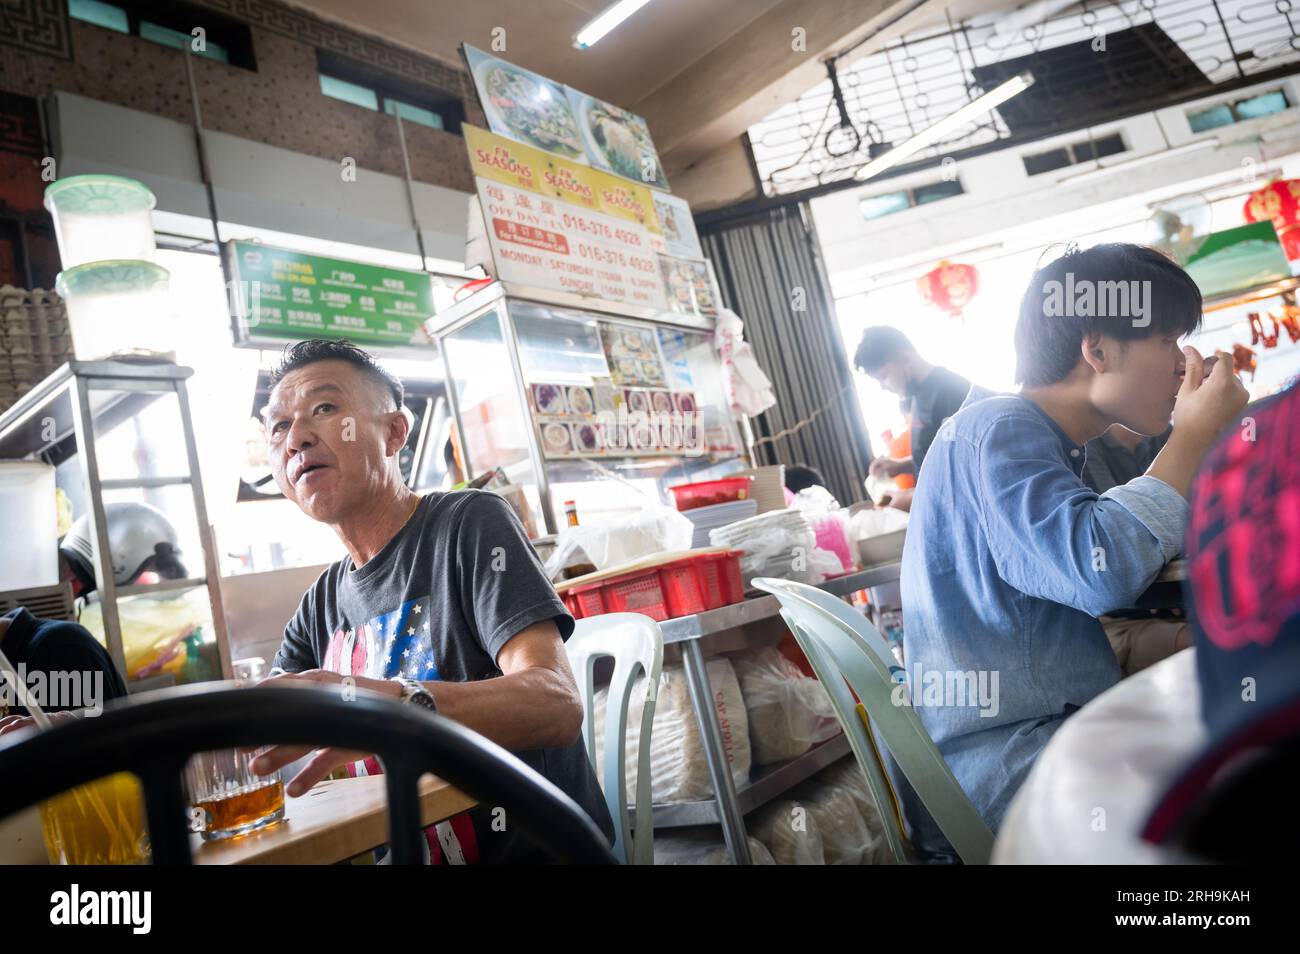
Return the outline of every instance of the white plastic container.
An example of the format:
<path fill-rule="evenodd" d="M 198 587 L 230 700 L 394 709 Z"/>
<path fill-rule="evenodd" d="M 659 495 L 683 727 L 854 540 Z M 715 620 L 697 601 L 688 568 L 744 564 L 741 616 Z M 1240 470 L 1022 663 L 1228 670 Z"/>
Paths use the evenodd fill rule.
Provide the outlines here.
<path fill-rule="evenodd" d="M 174 338 L 170 312 L 169 273 L 162 267 L 146 261 L 111 260 L 82 265 L 59 273 L 55 289 L 65 301 L 75 355 L 80 360 L 93 360 L 118 354 L 148 352 L 165 354 L 174 350 Z"/>
<path fill-rule="evenodd" d="M 0 461 L 0 527 L 4 527 L 4 540 L 0 550 L 0 592 L 57 584 L 59 578 L 57 548 L 57 515 L 54 467 L 44 463 L 21 461 Z"/>
<path fill-rule="evenodd" d="M 87 263 L 115 259 L 153 261 L 156 249 L 151 213 L 156 203 L 154 194 L 139 181 L 117 176 L 96 174 L 69 177 L 53 183 L 46 189 L 44 203 L 53 217 L 62 266 L 65 271 Z"/>

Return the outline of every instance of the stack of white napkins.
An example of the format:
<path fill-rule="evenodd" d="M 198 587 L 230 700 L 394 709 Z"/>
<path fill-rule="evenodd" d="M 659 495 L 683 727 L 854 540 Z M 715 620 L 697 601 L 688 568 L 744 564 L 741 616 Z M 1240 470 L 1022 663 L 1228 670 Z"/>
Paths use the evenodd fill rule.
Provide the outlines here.
<path fill-rule="evenodd" d="M 710 546 L 710 532 L 715 529 L 752 517 L 757 513 L 758 503 L 753 499 L 743 499 L 694 509 L 682 512 L 695 526 L 691 549 Z"/>
<path fill-rule="evenodd" d="M 810 570 L 815 543 L 815 535 L 804 514 L 800 511 L 785 509 L 761 514 L 712 530 L 708 538 L 712 546 L 726 546 L 744 550 L 746 555 L 741 558 L 741 571 L 746 583 L 755 576 L 770 576 L 801 580 L 820 579 L 820 574 Z"/>

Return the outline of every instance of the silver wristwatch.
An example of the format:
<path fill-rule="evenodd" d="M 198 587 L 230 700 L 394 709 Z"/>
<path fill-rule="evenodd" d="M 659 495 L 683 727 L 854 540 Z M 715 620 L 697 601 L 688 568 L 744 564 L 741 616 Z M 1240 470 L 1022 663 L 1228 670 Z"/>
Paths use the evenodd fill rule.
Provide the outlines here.
<path fill-rule="evenodd" d="M 393 677 L 393 681 L 397 682 L 401 687 L 401 703 L 422 707 L 430 712 L 437 712 L 436 704 L 430 692 L 418 681 L 404 677 Z"/>

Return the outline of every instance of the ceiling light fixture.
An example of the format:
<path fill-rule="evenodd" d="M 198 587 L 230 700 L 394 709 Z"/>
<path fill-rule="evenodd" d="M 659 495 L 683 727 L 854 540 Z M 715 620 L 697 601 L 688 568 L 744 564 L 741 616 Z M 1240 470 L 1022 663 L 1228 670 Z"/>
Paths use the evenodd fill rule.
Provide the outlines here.
<path fill-rule="evenodd" d="M 855 179 L 865 181 L 883 172 L 938 141 L 964 124 L 988 112 L 1029 88 L 1035 82 L 1032 73 L 1024 72 L 1004 82 L 989 92 L 973 100 L 938 122 L 880 156 L 868 162 L 857 171 Z"/>
<path fill-rule="evenodd" d="M 647 4 L 650 0 L 620 0 L 589 21 L 574 37 L 573 46 L 579 49 L 586 49 L 591 47 L 625 20 Z"/>

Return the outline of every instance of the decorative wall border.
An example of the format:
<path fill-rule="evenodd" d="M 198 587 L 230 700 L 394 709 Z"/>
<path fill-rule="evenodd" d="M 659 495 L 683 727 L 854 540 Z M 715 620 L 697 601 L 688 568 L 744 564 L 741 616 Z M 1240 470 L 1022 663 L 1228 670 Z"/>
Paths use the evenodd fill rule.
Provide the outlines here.
<path fill-rule="evenodd" d="M 463 94 L 463 71 L 434 58 L 409 50 L 323 19 L 311 12 L 271 0 L 191 0 L 199 5 L 207 7 L 243 22 L 255 29 L 263 29 L 312 46 L 330 51 L 387 72 L 459 95 Z"/>
<path fill-rule="evenodd" d="M 0 44 L 29 52 L 65 60 L 72 60 L 71 42 L 66 0 L 0 0 L 4 15 L 0 17 Z"/>
<path fill-rule="evenodd" d="M 273 0 L 189 0 L 197 5 L 210 8 L 257 29 L 273 32 L 299 42 L 330 51 L 395 75 L 460 96 L 466 94 L 464 71 L 458 67 L 325 20 L 310 12 Z M 64 60 L 73 59 L 67 0 L 0 0 L 0 45 Z"/>

